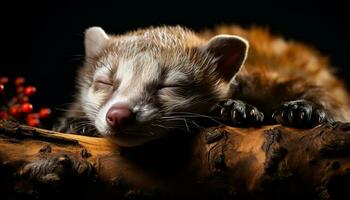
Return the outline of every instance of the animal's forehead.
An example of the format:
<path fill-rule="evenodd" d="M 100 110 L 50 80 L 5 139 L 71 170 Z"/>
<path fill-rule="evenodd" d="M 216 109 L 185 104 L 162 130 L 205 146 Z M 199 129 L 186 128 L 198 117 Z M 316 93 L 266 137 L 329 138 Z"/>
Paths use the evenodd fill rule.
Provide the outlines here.
<path fill-rule="evenodd" d="M 191 56 L 186 49 L 179 47 L 169 45 L 167 46 L 161 45 L 157 43 L 152 43 L 152 41 L 142 42 L 136 42 L 133 40 L 140 40 L 132 37 L 121 42 L 114 42 L 114 48 L 109 49 L 101 60 L 105 63 L 111 64 L 115 67 L 124 66 L 119 63 L 132 62 L 134 67 L 140 67 L 145 65 L 150 64 L 158 65 L 162 67 L 170 67 L 177 66 L 181 63 L 182 67 L 186 65 L 186 63 L 192 62 Z"/>
<path fill-rule="evenodd" d="M 155 79 L 159 77 L 161 75 L 162 71 L 157 60 L 149 53 L 148 52 L 144 52 L 136 55 L 133 57 L 122 58 L 119 60 L 116 72 L 115 77 L 118 80 L 126 79 L 130 78 L 139 80 L 146 79 Z"/>
<path fill-rule="evenodd" d="M 146 82 L 148 83 L 157 82 L 167 79 L 168 80 L 177 80 L 181 81 L 187 78 L 188 70 L 182 65 L 179 65 L 179 57 L 173 61 L 169 57 L 166 62 L 160 60 L 149 52 L 145 51 L 132 57 L 118 57 L 113 54 L 111 54 L 105 58 L 98 70 L 96 70 L 95 76 L 102 77 L 112 75 L 113 79 L 121 81 L 124 83 L 131 83 L 135 85 Z M 185 62 L 180 62 L 182 64 Z"/>
<path fill-rule="evenodd" d="M 185 33 L 181 34 L 175 34 L 165 30 L 152 30 L 148 31 L 140 32 L 137 33 L 124 35 L 117 37 L 115 41 L 115 45 L 119 46 L 121 48 L 153 48 L 157 49 L 162 48 L 176 48 L 183 47 L 186 43 L 186 35 Z"/>

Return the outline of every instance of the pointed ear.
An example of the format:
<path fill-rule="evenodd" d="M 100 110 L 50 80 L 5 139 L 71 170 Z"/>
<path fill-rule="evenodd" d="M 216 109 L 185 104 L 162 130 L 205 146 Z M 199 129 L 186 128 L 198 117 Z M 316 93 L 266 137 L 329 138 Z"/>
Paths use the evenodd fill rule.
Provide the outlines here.
<path fill-rule="evenodd" d="M 217 71 L 219 75 L 223 77 L 224 80 L 229 82 L 239 71 L 244 63 L 246 59 L 248 52 L 249 45 L 248 41 L 238 36 L 228 35 L 222 35 L 216 36 L 209 40 L 206 44 L 201 47 L 201 50 L 205 51 L 214 56 L 216 60 L 217 64 Z"/>
<path fill-rule="evenodd" d="M 102 28 L 98 27 L 89 27 L 85 32 L 85 56 L 88 57 L 92 57 L 96 55 L 104 46 L 106 42 L 109 38 L 108 36 Z"/>

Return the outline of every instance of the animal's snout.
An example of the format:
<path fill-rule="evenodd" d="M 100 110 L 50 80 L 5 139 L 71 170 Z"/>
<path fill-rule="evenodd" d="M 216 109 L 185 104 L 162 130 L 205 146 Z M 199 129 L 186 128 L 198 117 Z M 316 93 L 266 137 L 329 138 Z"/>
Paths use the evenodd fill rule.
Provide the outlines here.
<path fill-rule="evenodd" d="M 121 129 L 131 122 L 134 117 L 134 113 L 133 113 L 128 105 L 124 104 L 115 104 L 109 109 L 106 115 L 106 120 L 108 125 L 114 129 Z"/>

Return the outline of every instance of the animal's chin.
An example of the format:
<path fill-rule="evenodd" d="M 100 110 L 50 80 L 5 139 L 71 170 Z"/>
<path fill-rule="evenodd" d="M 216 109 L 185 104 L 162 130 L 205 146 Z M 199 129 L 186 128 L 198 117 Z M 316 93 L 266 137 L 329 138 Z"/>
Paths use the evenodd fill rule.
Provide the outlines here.
<path fill-rule="evenodd" d="M 152 126 L 152 122 L 146 122 L 148 123 L 136 124 L 134 125 L 126 128 L 120 131 L 109 129 L 108 129 L 104 131 L 99 131 L 100 133 L 110 139 L 110 141 L 121 147 L 133 147 L 140 146 L 158 139 L 163 138 L 170 134 L 173 131 L 171 131 L 167 128 L 161 128 L 164 127 L 175 127 L 179 125 L 175 124 L 157 124 L 160 126 Z"/>
<path fill-rule="evenodd" d="M 142 134 L 123 132 L 119 132 L 117 133 L 113 133 L 108 135 L 108 136 L 111 140 L 111 141 L 119 146 L 124 147 L 133 147 L 140 146 L 152 141 L 156 140 L 165 136 L 167 134 L 165 133 L 159 133 L 158 131 L 158 134 Z"/>
<path fill-rule="evenodd" d="M 112 142 L 121 147 L 131 147 L 140 146 L 152 141 L 159 139 L 167 135 L 167 131 L 160 129 L 151 129 L 148 127 L 133 127 L 132 129 L 128 129 L 120 131 L 110 130 L 108 131 L 109 135 L 106 135 Z"/>

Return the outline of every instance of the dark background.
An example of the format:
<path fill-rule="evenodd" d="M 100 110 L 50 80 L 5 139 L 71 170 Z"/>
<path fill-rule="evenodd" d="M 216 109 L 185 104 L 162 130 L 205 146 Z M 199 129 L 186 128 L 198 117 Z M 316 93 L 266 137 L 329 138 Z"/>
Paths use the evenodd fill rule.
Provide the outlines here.
<path fill-rule="evenodd" d="M 302 41 L 312 45 L 331 58 L 332 64 L 338 67 L 338 74 L 350 84 L 350 70 L 347 66 L 349 38 L 350 33 L 347 20 L 349 16 L 349 12 L 345 3 L 334 1 L 245 1 L 223 1 L 219 0 L 194 2 L 188 1 L 162 1 L 158 2 L 142 1 L 81 1 L 51 1 L 36 3 L 11 2 L 12 5 L 2 3 L 0 13 L 1 21 L 1 53 L 0 74 L 12 77 L 20 75 L 26 77 L 29 82 L 38 87 L 38 93 L 34 98 L 34 103 L 55 108 L 64 108 L 64 104 L 70 102 L 74 93 L 74 79 L 76 70 L 83 58 L 84 51 L 83 44 L 83 31 L 90 26 L 100 26 L 110 33 L 121 33 L 128 30 L 151 25 L 176 24 L 184 25 L 196 30 L 222 23 L 233 23 L 245 26 L 255 25 L 268 26 L 274 33 L 283 35 L 287 38 Z"/>

